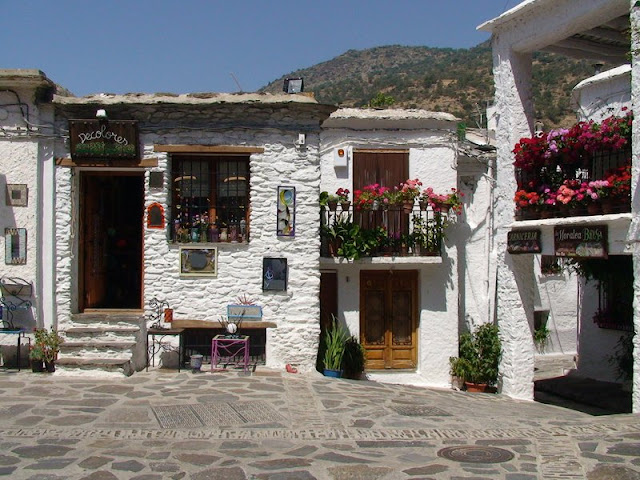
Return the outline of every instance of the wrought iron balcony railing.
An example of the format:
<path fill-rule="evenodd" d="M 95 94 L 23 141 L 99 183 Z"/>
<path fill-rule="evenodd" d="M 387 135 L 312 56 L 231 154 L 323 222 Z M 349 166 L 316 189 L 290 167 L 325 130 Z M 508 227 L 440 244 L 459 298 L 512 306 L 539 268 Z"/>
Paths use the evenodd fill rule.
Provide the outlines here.
<path fill-rule="evenodd" d="M 408 210 L 400 206 L 392 206 L 384 208 L 364 210 L 350 207 L 344 209 L 339 205 L 335 211 L 323 206 L 321 210 L 321 256 L 354 259 L 365 257 L 418 255 L 416 256 L 440 256 L 442 241 L 447 223 L 447 215 L 443 212 L 435 212 L 430 208 L 425 210 L 416 205 Z"/>

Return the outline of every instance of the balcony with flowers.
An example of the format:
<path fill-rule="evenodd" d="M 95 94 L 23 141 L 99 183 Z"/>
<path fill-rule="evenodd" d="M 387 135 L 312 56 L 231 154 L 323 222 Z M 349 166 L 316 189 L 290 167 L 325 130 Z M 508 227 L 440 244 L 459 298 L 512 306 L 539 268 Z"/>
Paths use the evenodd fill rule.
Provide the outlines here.
<path fill-rule="evenodd" d="M 410 179 L 392 188 L 374 184 L 368 185 L 354 192 L 353 201 L 344 201 L 340 207 L 332 201 L 338 194 L 333 195 L 323 192 L 320 199 L 321 209 L 321 256 L 356 260 L 369 257 L 440 257 L 442 244 L 447 226 L 462 212 L 462 194 L 455 189 L 445 194 L 436 194 L 431 187 L 424 189 L 419 179 Z"/>
<path fill-rule="evenodd" d="M 624 117 L 611 116 L 599 123 L 592 121 L 579 122 L 570 129 L 560 129 L 538 134 L 531 138 L 522 138 L 513 150 L 517 190 L 514 197 L 516 208 L 516 220 L 527 220 L 622 213 L 630 212 L 631 156 L 631 133 L 632 115 L 629 111 Z"/>

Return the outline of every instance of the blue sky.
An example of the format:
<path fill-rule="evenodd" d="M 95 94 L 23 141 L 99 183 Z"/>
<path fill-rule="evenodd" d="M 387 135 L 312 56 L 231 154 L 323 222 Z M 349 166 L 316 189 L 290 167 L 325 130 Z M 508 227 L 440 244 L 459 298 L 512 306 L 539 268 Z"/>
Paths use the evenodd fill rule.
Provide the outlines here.
<path fill-rule="evenodd" d="M 134 92 L 228 92 L 253 91 L 290 72 L 329 60 L 349 50 L 391 45 L 470 48 L 490 38 L 486 33 L 476 31 L 477 26 L 519 3 L 515 0 L 288 0 L 182 1 L 148 0 L 74 1 L 66 0 L 5 2 L 0 17 L 0 41 L 3 46 L 0 68 L 37 68 L 78 96 L 101 92 L 123 93 Z"/>

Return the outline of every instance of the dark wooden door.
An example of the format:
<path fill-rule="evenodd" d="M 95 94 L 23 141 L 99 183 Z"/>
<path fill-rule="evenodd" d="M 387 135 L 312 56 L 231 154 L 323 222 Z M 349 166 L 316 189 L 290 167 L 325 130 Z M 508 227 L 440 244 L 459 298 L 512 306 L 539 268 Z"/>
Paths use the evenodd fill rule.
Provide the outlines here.
<path fill-rule="evenodd" d="M 408 179 L 409 166 L 408 157 L 408 151 L 399 150 L 395 151 L 385 150 L 358 150 L 354 152 L 354 164 L 353 169 L 354 177 L 353 190 L 361 190 L 364 186 L 376 183 L 384 187 L 393 188 Z"/>
<path fill-rule="evenodd" d="M 338 292 L 337 277 L 337 272 L 334 271 L 321 272 L 320 285 L 320 322 L 321 332 L 323 332 L 331 325 L 333 316 L 338 316 L 338 303 L 337 296 Z"/>
<path fill-rule="evenodd" d="M 360 277 L 360 313 L 361 341 L 367 351 L 367 369 L 415 369 L 417 365 L 417 295 L 418 275 L 416 271 L 362 271 Z"/>
<path fill-rule="evenodd" d="M 81 178 L 80 222 L 80 284 L 79 311 L 91 308 L 113 308 L 140 309 L 142 305 L 142 248 L 144 195 L 142 174 L 121 174 L 84 172 Z"/>

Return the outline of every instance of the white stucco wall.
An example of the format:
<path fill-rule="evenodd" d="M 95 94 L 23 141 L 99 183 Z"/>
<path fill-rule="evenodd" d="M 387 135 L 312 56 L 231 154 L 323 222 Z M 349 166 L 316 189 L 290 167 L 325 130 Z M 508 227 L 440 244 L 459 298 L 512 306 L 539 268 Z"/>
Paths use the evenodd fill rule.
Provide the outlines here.
<path fill-rule="evenodd" d="M 572 101 L 577 111 L 577 117 L 579 121 L 590 120 L 600 122 L 611 115 L 624 116 L 622 108 L 631 108 L 631 65 L 624 65 L 595 75 L 582 81 L 574 87 L 572 94 Z"/>
<path fill-rule="evenodd" d="M 38 274 L 41 237 L 39 233 L 41 209 L 41 200 L 39 186 L 39 174 L 41 174 L 39 139 L 36 132 L 30 130 L 27 120 L 34 125 L 40 124 L 40 110 L 33 100 L 34 89 L 16 87 L 7 90 L 0 88 L 0 126 L 3 130 L 0 134 L 0 193 L 2 197 L 0 205 L 0 251 L 3 257 L 1 261 L 0 277 L 17 277 L 33 284 L 33 295 L 30 299 L 32 308 L 14 310 L 13 320 L 15 325 L 30 330 L 38 324 L 38 313 L 41 308 L 40 284 Z M 26 265 L 9 265 L 5 263 L 5 228 L 26 228 L 27 234 L 26 253 Z M 10 206 L 5 200 L 6 184 L 24 184 L 27 188 L 27 206 Z M 14 297 L 7 297 L 7 301 L 17 305 L 22 301 Z M 15 339 L 10 340 L 15 344 Z"/>

